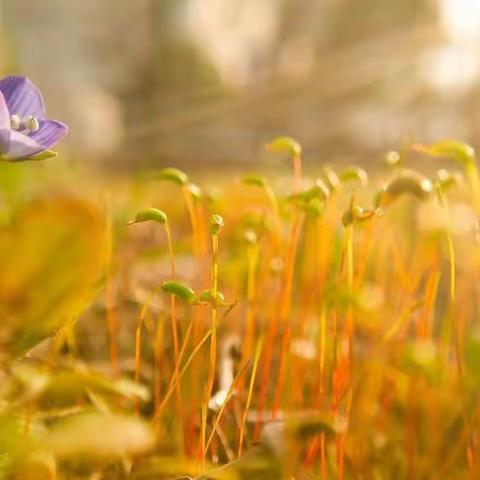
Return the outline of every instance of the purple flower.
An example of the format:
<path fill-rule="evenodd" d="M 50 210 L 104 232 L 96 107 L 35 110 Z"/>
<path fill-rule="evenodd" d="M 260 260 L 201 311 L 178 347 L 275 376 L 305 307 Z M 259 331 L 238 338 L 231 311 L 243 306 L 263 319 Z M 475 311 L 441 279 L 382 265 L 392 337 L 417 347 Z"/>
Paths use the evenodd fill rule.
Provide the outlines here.
<path fill-rule="evenodd" d="M 59 121 L 47 119 L 42 95 L 36 86 L 27 78 L 18 76 L 11 76 L 0 79 L 0 160 L 17 161 L 42 158 L 56 155 L 52 152 L 48 150 L 59 142 L 68 132 L 68 127 Z"/>

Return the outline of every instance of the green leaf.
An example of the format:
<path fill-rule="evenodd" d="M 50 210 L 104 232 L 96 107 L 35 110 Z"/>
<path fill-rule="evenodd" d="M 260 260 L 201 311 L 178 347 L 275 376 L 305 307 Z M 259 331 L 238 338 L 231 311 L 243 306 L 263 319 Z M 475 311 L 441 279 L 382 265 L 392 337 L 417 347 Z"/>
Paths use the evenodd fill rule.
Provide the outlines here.
<path fill-rule="evenodd" d="M 301 147 L 299 143 L 294 139 L 290 137 L 284 136 L 286 137 L 277 137 L 267 144 L 266 148 L 272 152 L 288 154 L 293 157 L 301 155 Z"/>
<path fill-rule="evenodd" d="M 187 303 L 191 304 L 197 302 L 197 297 L 193 289 L 182 283 L 174 281 L 167 281 L 162 284 L 162 290 L 167 293 L 174 295 Z"/>
<path fill-rule="evenodd" d="M 68 197 L 56 196 L 30 202 L 13 214 L 12 221 L 8 227 L 0 229 L 0 317 L 2 321 L 0 327 L 2 355 L 15 357 L 23 354 L 39 342 L 74 321 L 96 293 L 99 278 L 104 268 L 106 247 L 104 222 L 96 209 L 89 203 Z"/>
<path fill-rule="evenodd" d="M 48 448 L 57 456 L 63 458 L 74 457 L 80 455 L 94 457 L 119 457 L 129 454 L 135 454 L 149 450 L 154 445 L 155 439 L 153 431 L 147 423 L 137 418 L 110 414 L 106 415 L 94 412 L 87 412 L 68 417 L 57 422 L 51 427 L 45 443 Z"/>
<path fill-rule="evenodd" d="M 158 209 L 154 208 L 148 208 L 138 212 L 134 220 L 130 221 L 129 224 L 145 222 L 146 221 L 154 221 L 162 224 L 166 224 L 168 220 L 167 215 L 162 211 Z"/>
<path fill-rule="evenodd" d="M 33 161 L 40 161 L 56 157 L 58 155 L 56 151 L 50 150 L 46 150 L 38 154 L 27 158 L 26 160 Z"/>
<path fill-rule="evenodd" d="M 46 150 L 38 154 L 24 158 L 16 159 L 9 159 L 8 157 L 0 155 L 0 161 L 15 163 L 26 161 L 40 161 L 56 157 L 59 154 L 55 151 L 51 150 Z"/>
<path fill-rule="evenodd" d="M 156 173 L 156 178 L 163 180 L 169 181 L 181 186 L 187 184 L 188 180 L 188 176 L 182 171 L 178 169 L 174 168 L 165 168 Z"/>

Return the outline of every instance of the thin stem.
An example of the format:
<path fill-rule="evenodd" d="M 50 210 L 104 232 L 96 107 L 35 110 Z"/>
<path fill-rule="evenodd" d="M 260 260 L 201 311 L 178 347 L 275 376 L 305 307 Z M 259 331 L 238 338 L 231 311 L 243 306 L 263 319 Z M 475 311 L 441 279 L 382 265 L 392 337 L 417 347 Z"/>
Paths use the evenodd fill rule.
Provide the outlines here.
<path fill-rule="evenodd" d="M 243 374 L 246 370 L 250 363 L 248 359 L 240 369 L 229 388 L 224 402 L 223 403 L 214 422 L 212 427 L 212 431 L 206 443 L 204 451 L 206 452 L 208 449 L 216 431 L 226 406 L 234 391 L 236 385 Z"/>
<path fill-rule="evenodd" d="M 138 319 L 135 331 L 135 350 L 134 373 L 134 379 L 137 384 L 140 380 L 141 366 L 141 340 L 142 328 L 148 308 L 152 298 L 151 294 L 143 306 Z M 139 401 L 137 396 L 134 402 L 134 411 L 135 415 L 139 415 Z"/>
<path fill-rule="evenodd" d="M 211 329 L 210 329 L 196 346 L 188 358 L 183 367 L 179 372 L 178 377 L 178 382 L 182 378 L 187 370 L 193 359 L 204 344 L 209 338 L 211 334 Z M 172 377 L 170 381 L 168 386 L 167 391 L 163 400 L 159 406 L 156 412 L 153 420 L 154 424 L 158 423 L 160 419 L 162 410 L 166 404 L 174 390 L 175 390 L 176 378 Z M 180 352 L 179 359 L 181 361 L 186 348 L 185 348 L 188 342 L 192 326 L 192 323 L 190 323 L 185 336 L 184 342 L 182 348 Z"/>
<path fill-rule="evenodd" d="M 109 336 L 109 351 L 111 370 L 114 377 L 118 376 L 119 372 L 119 360 L 117 334 L 118 327 L 116 314 L 115 311 L 113 287 L 113 283 L 112 279 L 113 275 L 113 270 L 112 266 L 113 260 L 113 225 L 111 199 L 110 193 L 106 195 L 106 261 L 107 269 L 106 292 L 107 323 Z"/>
<path fill-rule="evenodd" d="M 212 271 L 211 276 L 213 300 L 211 310 L 211 337 L 209 363 L 209 371 L 205 393 L 205 404 L 208 412 L 208 402 L 212 395 L 216 368 L 217 342 L 218 305 L 217 301 L 218 285 L 218 235 L 215 234 L 211 236 L 212 242 Z M 201 440 L 202 445 L 205 445 L 205 440 L 204 436 L 206 431 L 206 423 L 204 425 L 203 422 L 207 421 L 206 414 L 202 419 L 202 429 L 203 434 Z M 206 448 L 202 448 L 202 460 L 205 460 Z"/>
<path fill-rule="evenodd" d="M 294 183 L 295 193 L 299 193 L 301 189 L 301 185 L 302 169 L 301 155 L 299 154 L 293 157 L 294 179 Z"/>
<path fill-rule="evenodd" d="M 247 287 L 247 300 L 246 325 L 245 340 L 243 350 L 243 359 L 245 360 L 250 357 L 255 331 L 255 308 L 256 286 L 256 273 L 259 255 L 259 247 L 258 242 L 252 245 L 249 245 L 247 254 L 248 258 Z"/>
<path fill-rule="evenodd" d="M 247 398 L 243 415 L 240 427 L 239 443 L 238 450 L 238 458 L 242 454 L 246 423 L 248 412 L 250 407 L 253 394 L 253 390 L 255 382 L 260 356 L 263 345 L 263 337 L 260 337 L 257 343 L 254 360 L 252 372 L 250 380 Z"/>

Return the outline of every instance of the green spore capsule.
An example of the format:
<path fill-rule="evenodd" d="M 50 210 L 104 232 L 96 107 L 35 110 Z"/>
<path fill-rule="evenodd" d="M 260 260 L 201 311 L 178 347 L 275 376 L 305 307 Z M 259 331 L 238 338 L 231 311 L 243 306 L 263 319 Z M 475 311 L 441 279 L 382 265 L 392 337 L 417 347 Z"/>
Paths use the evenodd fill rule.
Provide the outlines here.
<path fill-rule="evenodd" d="M 162 211 L 158 209 L 154 208 L 148 208 L 138 212 L 134 220 L 131 221 L 127 224 L 139 223 L 149 221 L 154 221 L 162 224 L 166 224 L 168 220 L 167 215 Z"/>
<path fill-rule="evenodd" d="M 315 192 L 316 196 L 321 198 L 325 201 L 330 195 L 330 190 L 322 179 L 318 178 L 315 183 L 314 187 L 311 189 Z"/>
<path fill-rule="evenodd" d="M 299 143 L 294 139 L 290 137 L 285 136 L 283 137 L 278 137 L 274 139 L 266 145 L 267 150 L 278 153 L 284 153 L 294 157 L 301 155 L 301 147 Z"/>
<path fill-rule="evenodd" d="M 211 229 L 210 230 L 212 235 L 214 236 L 218 235 L 219 231 L 224 227 L 224 222 L 223 217 L 217 214 L 213 214 L 210 218 Z"/>
<path fill-rule="evenodd" d="M 413 149 L 417 151 L 431 156 L 451 158 L 466 168 L 470 167 L 475 164 L 475 150 L 469 145 L 462 142 L 450 140 L 442 141 L 429 145 L 414 145 Z"/>
<path fill-rule="evenodd" d="M 258 237 L 257 233 L 253 230 L 249 229 L 250 230 L 245 231 L 244 237 L 247 243 L 253 245 L 258 243 Z"/>
<path fill-rule="evenodd" d="M 319 198 L 312 198 L 307 204 L 306 209 L 307 213 L 313 217 L 317 217 L 323 213 L 325 208 L 325 204 L 324 201 Z"/>
<path fill-rule="evenodd" d="M 359 167 L 354 166 L 350 166 L 340 172 L 339 177 L 342 183 L 354 182 L 358 182 L 363 185 L 366 185 L 368 181 L 368 176 L 367 172 L 363 169 Z"/>
<path fill-rule="evenodd" d="M 354 215 L 353 210 L 354 209 L 350 208 L 343 213 L 342 218 L 342 223 L 344 227 L 346 227 L 354 223 L 355 218 Z"/>
<path fill-rule="evenodd" d="M 209 304 L 213 305 L 215 302 L 215 298 L 212 290 L 211 289 L 207 289 L 203 291 L 202 291 L 198 298 L 199 303 L 208 304 Z M 216 304 L 219 306 L 224 306 L 226 305 L 225 301 L 224 296 L 221 292 L 217 291 L 216 294 Z"/>
<path fill-rule="evenodd" d="M 404 171 L 401 175 L 396 177 L 388 183 L 376 194 L 375 201 L 376 208 L 387 206 L 400 197 L 404 195 L 410 195 L 421 200 L 427 199 L 433 191 L 433 183 L 427 178 L 414 171 Z"/>
<path fill-rule="evenodd" d="M 329 167 L 325 167 L 324 170 L 324 174 L 326 186 L 327 186 L 330 192 L 337 190 L 341 183 L 339 177 L 333 168 Z"/>
<path fill-rule="evenodd" d="M 182 186 L 188 184 L 188 176 L 182 171 L 178 169 L 168 167 L 170 168 L 165 168 L 161 170 L 156 174 L 156 178 L 159 179 L 169 181 L 178 185 Z"/>
<path fill-rule="evenodd" d="M 385 162 L 388 166 L 393 167 L 394 167 L 398 166 L 401 162 L 401 156 L 399 152 L 397 151 L 389 151 L 385 156 Z"/>
<path fill-rule="evenodd" d="M 186 186 L 186 188 L 190 194 L 195 200 L 198 200 L 203 196 L 201 188 L 197 185 L 192 183 L 187 183 Z"/>
<path fill-rule="evenodd" d="M 258 175 L 252 174 L 250 174 L 245 176 L 240 180 L 246 185 L 259 187 L 264 189 L 267 184 L 266 180 L 262 177 Z"/>
<path fill-rule="evenodd" d="M 458 172 L 451 173 L 445 169 L 440 169 L 437 173 L 437 181 L 440 186 L 444 191 L 456 186 L 462 183 L 463 179 L 462 175 Z"/>
<path fill-rule="evenodd" d="M 189 304 L 197 303 L 197 297 L 193 289 L 182 283 L 174 281 L 167 281 L 162 284 L 162 290 L 167 293 L 174 295 L 179 298 L 183 301 Z"/>
<path fill-rule="evenodd" d="M 346 227 L 356 222 L 364 222 L 372 218 L 376 215 L 376 211 L 365 209 L 359 206 L 353 204 L 342 214 L 342 224 Z"/>

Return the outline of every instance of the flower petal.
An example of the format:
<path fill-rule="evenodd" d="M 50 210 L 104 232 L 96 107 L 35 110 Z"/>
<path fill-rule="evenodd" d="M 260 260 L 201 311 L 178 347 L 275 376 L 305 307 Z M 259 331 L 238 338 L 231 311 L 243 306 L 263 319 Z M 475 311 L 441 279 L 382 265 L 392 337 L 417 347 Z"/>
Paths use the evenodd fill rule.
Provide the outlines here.
<path fill-rule="evenodd" d="M 0 129 L 0 156 L 1 156 L 7 153 L 9 148 L 10 138 L 10 130 L 4 129 Z"/>
<path fill-rule="evenodd" d="M 41 152 L 47 149 L 41 145 L 31 138 L 24 134 L 13 130 L 10 133 L 10 139 L 9 148 L 6 156 L 8 160 L 17 161 L 25 160 L 32 156 Z"/>
<path fill-rule="evenodd" d="M 0 155 L 5 154 L 8 150 L 10 135 L 10 117 L 7 105 L 3 96 L 0 91 Z"/>
<path fill-rule="evenodd" d="M 22 118 L 33 116 L 39 119 L 45 118 L 45 108 L 43 99 L 41 94 L 37 87 L 27 78 L 18 76 L 11 76 L 0 79 L 0 91 L 4 96 L 10 115 L 17 115 Z"/>
<path fill-rule="evenodd" d="M 54 120 L 40 120 L 40 127 L 38 131 L 29 134 L 29 137 L 35 141 L 39 144 L 46 148 L 50 148 L 57 143 L 68 134 L 68 127 L 64 124 L 58 121 Z"/>
<path fill-rule="evenodd" d="M 10 114 L 4 97 L 0 90 L 0 130 L 10 130 Z"/>

